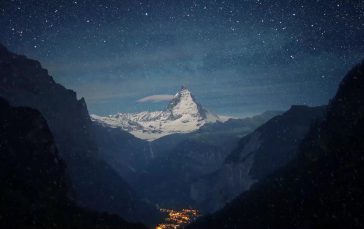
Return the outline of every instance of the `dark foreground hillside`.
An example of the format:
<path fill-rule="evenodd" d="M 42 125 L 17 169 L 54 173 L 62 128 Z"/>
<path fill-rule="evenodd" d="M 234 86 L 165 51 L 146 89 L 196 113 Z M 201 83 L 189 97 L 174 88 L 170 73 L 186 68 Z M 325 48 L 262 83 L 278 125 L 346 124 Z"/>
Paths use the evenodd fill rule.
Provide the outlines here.
<path fill-rule="evenodd" d="M 67 198 L 68 189 L 66 183 L 65 171 L 67 168 L 63 162 L 59 157 L 52 135 L 45 120 L 38 111 L 28 108 L 16 108 L 12 107 L 4 100 L 0 98 L 0 228 L 113 228 L 145 228 L 144 226 L 135 224 L 130 224 L 116 216 L 88 211 L 77 207 Z"/>
<path fill-rule="evenodd" d="M 56 82 L 41 65 L 38 61 L 30 59 L 24 56 L 12 53 L 0 44 L 0 97 L 4 98 L 13 106 L 31 107 L 39 111 L 46 120 L 58 150 L 60 158 L 64 160 L 67 167 L 66 174 L 70 182 L 68 195 L 80 206 L 99 211 L 104 211 L 117 214 L 129 221 L 138 222 L 142 221 L 149 224 L 154 224 L 158 218 L 159 213 L 155 207 L 145 203 L 122 177 L 112 167 L 102 160 L 95 138 L 86 103 L 83 98 L 79 99 L 74 91 L 67 89 Z"/>
<path fill-rule="evenodd" d="M 256 185 L 249 191 L 241 195 L 220 211 L 216 213 L 203 218 L 186 228 L 191 229 L 205 229 L 238 228 L 261 229 L 265 228 L 278 229 L 309 228 L 364 228 L 364 191 L 363 187 L 364 179 L 364 61 L 348 73 L 343 80 L 336 95 L 329 105 L 325 120 L 312 126 L 300 147 L 297 158 L 283 169 Z"/>

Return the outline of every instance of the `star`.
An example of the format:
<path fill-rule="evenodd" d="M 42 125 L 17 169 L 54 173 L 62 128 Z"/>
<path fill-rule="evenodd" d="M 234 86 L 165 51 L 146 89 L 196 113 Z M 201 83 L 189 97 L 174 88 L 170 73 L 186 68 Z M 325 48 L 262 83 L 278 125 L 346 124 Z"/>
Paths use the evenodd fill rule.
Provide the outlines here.
<path fill-rule="evenodd" d="M 85 90 L 86 85 L 94 84 L 97 89 L 100 85 L 106 88 L 92 103 L 88 104 L 91 111 L 113 111 L 114 107 L 125 109 L 133 109 L 120 92 L 128 94 L 129 98 L 138 93 L 164 93 L 178 83 L 191 82 L 210 104 L 216 102 L 207 95 L 216 89 L 210 80 L 222 86 L 214 96 L 229 104 L 226 110 L 240 109 L 237 113 L 252 109 L 258 112 L 268 109 L 283 109 L 302 100 L 296 97 L 303 97 L 313 105 L 324 104 L 328 99 L 327 95 L 334 93 L 337 82 L 348 67 L 357 63 L 364 52 L 362 14 L 359 7 L 351 1 L 293 1 L 287 5 L 287 0 L 269 1 L 184 1 L 180 2 L 159 0 L 151 1 L 140 0 L 136 1 L 82 1 L 78 0 L 64 1 L 28 0 L 30 1 L 10 1 L 1 8 L 0 32 L 0 41 L 10 49 L 41 61 L 53 73 L 55 80 L 62 82 L 76 90 L 80 96 L 95 98 L 90 91 Z M 302 85 L 308 82 L 315 85 L 298 96 L 281 96 L 296 91 L 294 85 Z M 277 100 L 269 102 L 272 96 L 267 96 L 264 88 L 269 87 Z M 247 107 L 241 109 L 241 98 L 251 98 L 244 103 Z M 278 85 L 287 85 L 283 91 Z M 227 94 L 235 99 L 225 98 Z M 321 94 L 313 99 L 313 94 Z M 127 85 L 123 89 L 120 85 Z"/>

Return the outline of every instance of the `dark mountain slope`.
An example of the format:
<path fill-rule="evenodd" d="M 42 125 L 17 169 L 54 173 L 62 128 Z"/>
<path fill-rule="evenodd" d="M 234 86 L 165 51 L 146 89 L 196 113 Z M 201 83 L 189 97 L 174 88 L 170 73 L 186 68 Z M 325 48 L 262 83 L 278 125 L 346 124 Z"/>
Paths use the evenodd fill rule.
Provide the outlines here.
<path fill-rule="evenodd" d="M 353 68 L 344 78 L 334 99 L 330 102 L 325 120 L 313 126 L 303 141 L 296 159 L 283 169 L 255 186 L 248 192 L 243 194 L 229 204 L 222 210 L 212 215 L 203 218 L 189 227 L 201 229 L 206 228 L 280 228 L 364 228 L 364 191 L 363 187 L 364 177 L 364 61 L 361 64 Z"/>
<path fill-rule="evenodd" d="M 144 171 L 147 165 L 152 158 L 150 145 L 147 141 L 137 138 L 129 133 L 119 128 L 114 128 L 106 126 L 101 125 L 95 121 L 92 126 L 94 133 L 95 137 L 99 150 L 101 158 L 106 162 L 113 167 L 116 172 L 121 176 L 129 183 L 133 183 L 138 175 Z"/>
<path fill-rule="evenodd" d="M 227 158 L 225 162 L 228 164 L 231 163 L 240 163 L 247 159 L 248 156 L 254 154 L 254 161 L 251 168 L 250 174 L 253 179 L 262 179 L 284 165 L 296 156 L 296 152 L 297 148 L 308 131 L 312 123 L 322 119 L 325 113 L 325 107 L 292 106 L 288 111 L 281 115 L 276 116 L 260 127 L 250 135 L 242 139 L 238 146 Z M 247 150 L 248 146 L 256 135 L 259 135 L 257 142 L 260 142 L 259 146 L 254 150 Z"/>
<path fill-rule="evenodd" d="M 11 105 L 31 107 L 40 111 L 45 118 L 54 137 L 56 145 L 60 153 L 60 157 L 64 160 L 67 165 L 67 172 L 72 185 L 72 198 L 82 206 L 110 212 L 117 213 L 130 220 L 143 220 L 147 218 L 148 213 L 145 209 L 144 204 L 139 202 L 138 198 L 135 193 L 113 169 L 100 158 L 91 127 L 91 122 L 84 99 L 77 100 L 76 93 L 63 87 L 55 82 L 41 66 L 39 62 L 27 58 L 10 52 L 0 45 L 0 97 L 6 98 Z"/>
<path fill-rule="evenodd" d="M 246 118 L 238 119 L 230 119 L 224 122 L 207 123 L 199 129 L 191 133 L 183 134 L 175 134 L 162 137 L 152 142 L 152 148 L 156 153 L 156 157 L 162 157 L 171 153 L 180 148 L 179 144 L 185 145 L 184 141 L 192 141 L 196 144 L 200 143 L 204 144 L 208 144 L 218 148 L 218 150 L 226 153 L 231 151 L 238 145 L 236 145 L 239 139 L 250 133 L 273 117 L 282 113 L 279 111 L 268 111 L 261 114 Z"/>
<path fill-rule="evenodd" d="M 115 216 L 90 212 L 77 207 L 67 198 L 67 189 L 65 171 L 65 164 L 60 158 L 51 133 L 45 120 L 38 111 L 28 108 L 16 108 L 10 107 L 8 103 L 0 98 L 0 228 L 113 228 L 146 228 L 140 225 L 130 224 Z"/>
<path fill-rule="evenodd" d="M 237 147 L 230 153 L 221 167 L 212 173 L 199 179 L 193 183 L 191 190 L 191 194 L 198 203 L 200 209 L 211 212 L 221 207 L 228 201 L 232 199 L 242 192 L 248 190 L 250 186 L 285 165 L 295 157 L 298 146 L 307 133 L 312 122 L 318 119 L 322 119 L 325 111 L 325 107 L 292 106 L 290 110 L 269 120 L 250 134 L 241 139 Z"/>

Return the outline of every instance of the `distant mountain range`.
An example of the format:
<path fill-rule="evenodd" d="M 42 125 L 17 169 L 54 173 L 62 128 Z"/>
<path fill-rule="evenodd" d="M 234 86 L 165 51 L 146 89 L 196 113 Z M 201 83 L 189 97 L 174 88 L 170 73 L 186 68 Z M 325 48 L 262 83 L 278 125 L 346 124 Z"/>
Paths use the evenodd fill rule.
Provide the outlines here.
<path fill-rule="evenodd" d="M 218 116 L 206 110 L 203 106 L 198 103 L 190 91 L 186 87 L 182 87 L 181 89 L 170 102 L 165 110 L 161 111 L 132 113 L 121 113 L 104 117 L 95 115 L 91 115 L 92 120 L 106 126 L 116 128 L 120 128 L 130 133 L 139 138 L 151 141 L 162 137 L 168 135 L 179 133 L 188 133 L 197 130 L 207 123 L 213 123 L 221 120 Z"/>

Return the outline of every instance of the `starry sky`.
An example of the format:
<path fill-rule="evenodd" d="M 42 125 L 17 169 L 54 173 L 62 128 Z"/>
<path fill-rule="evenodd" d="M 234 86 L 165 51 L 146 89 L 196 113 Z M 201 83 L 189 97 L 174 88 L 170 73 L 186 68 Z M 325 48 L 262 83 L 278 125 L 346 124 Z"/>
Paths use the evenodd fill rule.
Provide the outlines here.
<path fill-rule="evenodd" d="M 85 96 L 90 113 L 103 115 L 119 112 L 130 112 L 161 109 L 166 106 L 167 99 L 178 91 L 182 84 L 187 86 L 201 104 L 214 113 L 235 116 L 245 116 L 269 110 L 286 110 L 293 104 L 319 105 L 327 103 L 334 94 L 341 79 L 350 68 L 364 58 L 364 2 L 359 0 L 242 0 L 238 1 L 218 0 L 152 0 L 148 1 L 126 0 L 79 0 L 73 1 L 49 0 L 0 0 L 0 42 L 12 51 L 39 60 L 56 81 L 76 91 L 79 97 Z"/>

